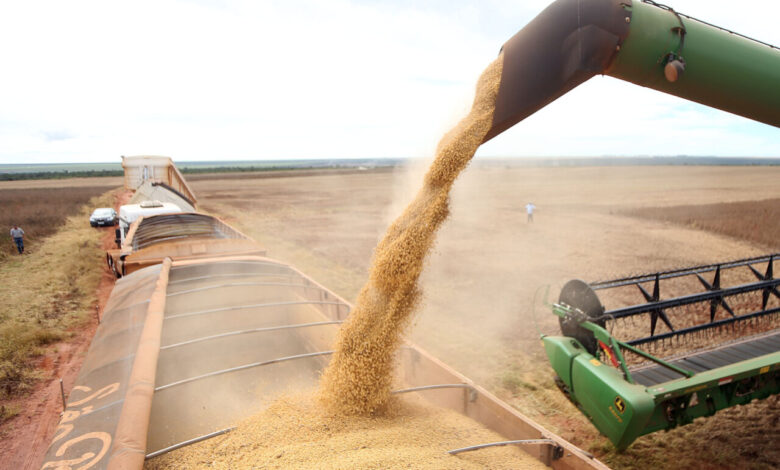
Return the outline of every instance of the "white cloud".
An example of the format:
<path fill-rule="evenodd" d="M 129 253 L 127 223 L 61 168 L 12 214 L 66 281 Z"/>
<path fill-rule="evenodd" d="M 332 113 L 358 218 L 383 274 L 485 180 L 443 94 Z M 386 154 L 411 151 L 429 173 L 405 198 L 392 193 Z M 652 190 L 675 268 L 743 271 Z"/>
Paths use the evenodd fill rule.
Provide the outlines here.
<path fill-rule="evenodd" d="M 440 135 L 466 111 L 478 73 L 494 58 L 502 43 L 549 2 L 542 1 L 429 2 L 333 1 L 74 1 L 4 2 L 0 8 L 0 60 L 5 66 L 0 78 L 0 162 L 61 161 L 113 161 L 121 154 L 168 154 L 179 160 L 250 158 L 422 156 L 432 152 Z M 746 154 L 745 149 L 762 148 L 751 154 L 780 155 L 779 131 L 691 105 L 674 98 L 609 79 L 594 79 L 485 146 L 480 153 L 488 155 L 666 153 L 665 148 L 684 148 L 671 154 Z M 780 45 L 770 10 L 778 6 L 765 5 L 760 16 L 721 1 L 677 0 L 674 5 L 682 11 Z"/>

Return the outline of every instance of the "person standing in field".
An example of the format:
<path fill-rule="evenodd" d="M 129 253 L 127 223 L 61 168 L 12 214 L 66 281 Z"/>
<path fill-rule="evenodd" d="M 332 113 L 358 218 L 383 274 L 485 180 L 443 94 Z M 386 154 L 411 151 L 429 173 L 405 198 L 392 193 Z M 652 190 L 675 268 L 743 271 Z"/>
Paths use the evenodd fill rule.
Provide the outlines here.
<path fill-rule="evenodd" d="M 10 232 L 10 236 L 12 237 L 15 244 L 20 255 L 24 253 L 24 247 L 23 240 L 24 232 L 18 225 L 14 225 Z"/>
<path fill-rule="evenodd" d="M 536 208 L 536 206 L 531 202 L 530 202 L 525 206 L 527 213 L 527 222 L 532 224 L 533 220 L 533 212 Z"/>

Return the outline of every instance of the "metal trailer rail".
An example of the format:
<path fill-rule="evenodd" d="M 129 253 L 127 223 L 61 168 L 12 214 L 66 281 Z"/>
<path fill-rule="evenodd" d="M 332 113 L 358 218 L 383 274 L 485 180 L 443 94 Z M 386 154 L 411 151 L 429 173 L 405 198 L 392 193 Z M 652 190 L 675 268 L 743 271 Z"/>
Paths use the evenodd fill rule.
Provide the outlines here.
<path fill-rule="evenodd" d="M 148 460 L 163 455 L 169 452 L 219 436 L 235 430 L 235 427 L 231 427 L 220 430 L 177 443 L 163 449 L 147 454 L 144 459 Z M 474 397 L 472 400 L 476 399 L 476 391 L 471 385 L 462 383 L 454 384 L 436 384 L 395 390 L 390 393 L 394 395 L 430 390 L 436 390 L 448 388 L 464 388 L 474 393 Z M 550 443 L 555 444 L 555 441 L 548 439 L 541 440 L 509 441 L 502 443 L 484 444 L 484 445 L 450 451 L 448 453 L 453 454 L 485 447 L 515 443 Z M 295 358 L 280 358 L 280 360 L 293 359 Z M 333 353 L 332 351 L 323 352 L 323 354 Z"/>

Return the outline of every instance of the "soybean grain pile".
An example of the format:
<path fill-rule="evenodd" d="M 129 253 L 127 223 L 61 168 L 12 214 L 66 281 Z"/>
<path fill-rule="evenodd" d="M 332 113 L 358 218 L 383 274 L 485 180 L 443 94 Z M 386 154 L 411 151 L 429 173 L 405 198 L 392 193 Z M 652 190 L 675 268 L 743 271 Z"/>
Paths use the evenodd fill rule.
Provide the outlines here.
<path fill-rule="evenodd" d="M 501 75 L 502 58 L 498 57 L 483 73 L 478 82 L 475 98 L 470 113 L 442 138 L 438 145 L 435 158 L 425 177 L 423 186 L 404 212 L 389 228 L 383 239 L 377 246 L 367 282 L 361 290 L 348 320 L 341 328 L 333 356 L 321 379 L 319 397 L 324 406 L 334 414 L 357 415 L 381 414 L 389 403 L 394 354 L 400 344 L 402 334 L 420 297 L 418 282 L 426 256 L 433 244 L 436 232 L 449 213 L 449 192 L 457 176 L 465 169 L 490 128 Z"/>
<path fill-rule="evenodd" d="M 432 407 L 421 403 L 397 402 L 387 408 L 383 417 L 347 416 L 335 419 L 307 395 L 286 397 L 276 401 L 265 411 L 238 424 L 237 429 L 227 434 L 148 460 L 145 465 L 146 470 L 211 468 L 216 469 L 375 469 L 408 468 L 437 470 L 516 469 L 542 469 L 547 467 L 517 447 L 497 447 L 451 456 L 445 451 L 480 443 L 500 441 L 502 437 L 457 412 Z"/>

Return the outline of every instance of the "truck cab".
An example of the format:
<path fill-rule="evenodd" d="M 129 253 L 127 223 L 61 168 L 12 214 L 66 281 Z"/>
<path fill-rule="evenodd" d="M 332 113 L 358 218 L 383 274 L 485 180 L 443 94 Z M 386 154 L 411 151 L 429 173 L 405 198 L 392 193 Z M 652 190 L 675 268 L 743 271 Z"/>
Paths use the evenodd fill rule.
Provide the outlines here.
<path fill-rule="evenodd" d="M 131 224 L 141 217 L 162 214 L 181 213 L 182 211 L 178 205 L 171 203 L 152 200 L 150 201 L 143 201 L 137 204 L 128 204 L 120 206 L 119 215 L 119 224 L 116 233 L 115 241 L 117 248 L 112 250 L 108 250 L 106 254 L 106 260 L 110 270 L 118 277 L 122 277 L 117 268 L 122 246 L 129 231 Z"/>

